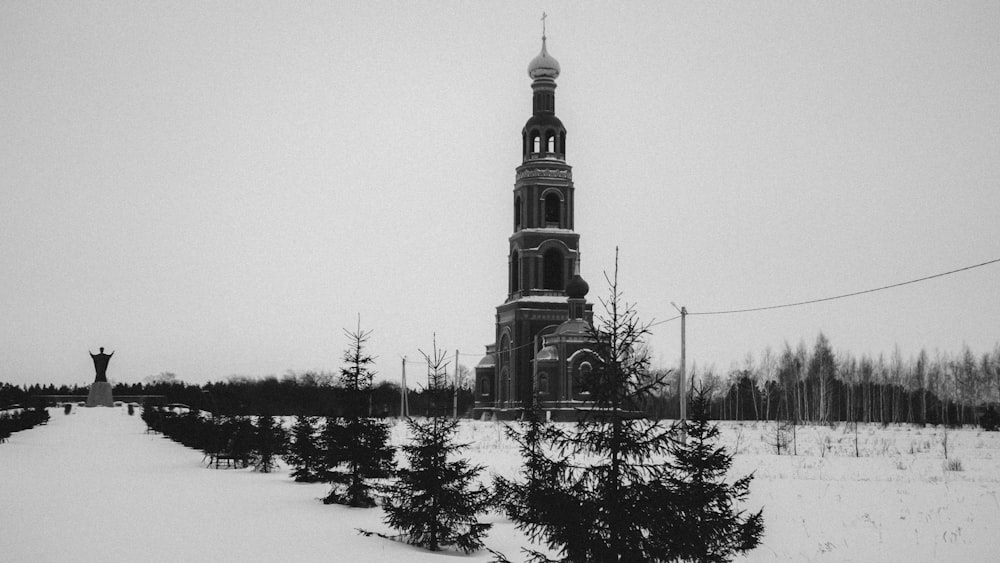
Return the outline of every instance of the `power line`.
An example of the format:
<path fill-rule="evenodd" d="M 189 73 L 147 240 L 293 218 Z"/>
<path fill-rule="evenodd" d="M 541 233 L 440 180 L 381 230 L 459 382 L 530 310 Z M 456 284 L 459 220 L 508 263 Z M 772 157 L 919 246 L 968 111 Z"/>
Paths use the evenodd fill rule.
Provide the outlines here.
<path fill-rule="evenodd" d="M 1000 262 L 1000 257 L 989 261 L 949 271 L 902 282 L 875 288 L 834 296 L 786 304 L 751 308 L 727 310 L 699 312 L 688 312 L 689 315 L 714 315 L 744 313 L 751 312 L 775 309 L 792 307 L 840 299 L 884 290 L 925 281 Z"/>
<path fill-rule="evenodd" d="M 650 328 L 663 324 L 676 320 L 682 317 L 680 316 L 682 315 L 678 315 L 673 317 L 663 320 L 651 323 L 648 327 L 649 328 Z"/>

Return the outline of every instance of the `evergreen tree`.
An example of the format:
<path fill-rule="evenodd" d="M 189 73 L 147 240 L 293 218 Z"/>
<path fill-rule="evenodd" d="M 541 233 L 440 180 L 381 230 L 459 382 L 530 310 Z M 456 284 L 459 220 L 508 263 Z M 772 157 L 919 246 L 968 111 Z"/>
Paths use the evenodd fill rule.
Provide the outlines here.
<path fill-rule="evenodd" d="M 413 436 L 412 442 L 401 447 L 411 467 L 399 470 L 399 482 L 388 488 L 390 495 L 384 504 L 387 525 L 402 532 L 398 537 L 409 543 L 437 551 L 448 546 L 455 546 L 465 552 L 476 551 L 483 546 L 482 538 L 491 525 L 478 522 L 477 515 L 487 508 L 490 499 L 488 489 L 471 486 L 483 467 L 471 465 L 467 459 L 449 461 L 450 457 L 459 452 L 466 444 L 455 444 L 454 437 L 459 421 L 436 415 L 423 421 L 408 419 L 407 426 Z"/>
<path fill-rule="evenodd" d="M 329 419 L 324 435 L 326 447 L 325 457 L 328 469 L 325 479 L 334 486 L 323 500 L 326 504 L 344 504 L 355 507 L 375 507 L 374 488 L 369 480 L 389 477 L 394 469 L 395 450 L 388 443 L 389 425 L 375 419 L 363 417 Z"/>
<path fill-rule="evenodd" d="M 666 373 L 651 374 L 647 348 L 642 344 L 650 325 L 641 323 L 633 306 L 625 302 L 618 287 L 617 258 L 614 277 L 608 278 L 609 298 L 600 300 L 606 312 L 598 318 L 592 333 L 592 376 L 584 383 L 591 395 L 594 408 L 580 412 L 580 418 L 572 430 L 544 424 L 529 417 L 518 438 L 525 461 L 522 482 L 513 483 L 507 512 L 519 529 L 557 554 L 555 561 L 539 551 L 527 550 L 530 562 L 649 562 L 678 560 L 682 554 L 668 540 L 676 524 L 664 511 L 675 503 L 678 492 L 668 485 L 675 469 L 667 457 L 681 429 L 641 417 L 642 408 L 665 384 Z"/>
<path fill-rule="evenodd" d="M 401 447 L 409 462 L 409 468 L 398 470 L 398 483 L 385 488 L 389 495 L 384 504 L 386 514 L 385 521 L 389 526 L 402 532 L 396 538 L 435 551 L 453 545 L 466 553 L 482 548 L 482 538 L 491 525 L 480 523 L 476 516 L 486 509 L 491 499 L 487 488 L 472 486 L 483 467 L 473 465 L 466 459 L 452 461 L 448 460 L 467 445 L 455 443 L 454 436 L 460 421 L 445 417 L 449 403 L 450 394 L 445 386 L 445 365 L 443 353 L 438 352 L 435 344 L 433 355 L 427 355 L 429 374 L 428 394 L 431 416 L 421 421 L 407 419 L 407 426 L 413 436 L 412 442 Z"/>
<path fill-rule="evenodd" d="M 284 456 L 285 461 L 294 468 L 291 474 L 295 481 L 304 482 L 315 482 L 324 480 L 323 467 L 323 451 L 319 446 L 316 434 L 316 417 L 298 416 L 292 430 L 288 449 Z"/>
<path fill-rule="evenodd" d="M 372 404 L 371 395 L 372 389 L 374 357 L 364 350 L 372 332 L 360 329 L 360 319 L 357 329 L 353 331 L 344 330 L 350 343 L 343 357 L 346 366 L 341 369 L 341 382 L 344 388 L 344 417 L 328 418 L 324 433 L 326 480 L 332 483 L 332 488 L 323 503 L 335 503 L 358 507 L 370 507 L 376 505 L 370 480 L 389 476 L 394 468 L 395 450 L 388 444 L 389 432 L 388 425 L 371 417 Z"/>
<path fill-rule="evenodd" d="M 550 460 L 544 453 L 543 443 L 551 441 L 560 435 L 556 426 L 542 419 L 539 412 L 533 406 L 525 411 L 525 415 L 518 426 L 506 426 L 505 432 L 509 438 L 516 442 L 524 462 L 520 473 L 521 481 L 515 481 L 496 476 L 494 480 L 494 488 L 493 495 L 499 508 L 504 511 L 511 520 L 519 522 L 538 522 L 542 520 L 545 505 L 556 500 L 548 485 L 553 482 L 552 476 L 559 473 L 558 464 Z"/>
<path fill-rule="evenodd" d="M 5 413 L 0 413 L 0 443 L 4 443 L 9 439 L 13 432 L 12 417 Z"/>
<path fill-rule="evenodd" d="M 667 502 L 655 507 L 654 518 L 667 524 L 663 533 L 655 538 L 661 550 L 679 560 L 703 562 L 730 562 L 735 554 L 751 550 L 759 544 L 763 529 L 762 511 L 747 515 L 734 506 L 747 498 L 752 474 L 741 477 L 731 484 L 726 483 L 725 476 L 732 463 L 732 456 L 722 447 L 716 444 L 719 434 L 718 427 L 708 421 L 709 398 L 705 389 L 701 388 L 695 393 L 691 406 L 691 415 L 687 428 L 687 439 L 674 441 L 671 445 L 669 467 L 664 480 L 656 485 Z"/>
<path fill-rule="evenodd" d="M 271 415 L 265 414 L 258 417 L 253 429 L 252 457 L 255 469 L 260 472 L 267 473 L 275 469 L 276 465 L 276 458 L 280 456 L 286 451 L 287 436 L 284 429 L 280 425 L 275 423 L 274 419 Z"/>
<path fill-rule="evenodd" d="M 250 418 L 244 415 L 236 415 L 225 418 L 222 433 L 229 454 L 232 458 L 236 467 L 247 467 L 255 457 L 255 451 L 256 433 L 254 425 Z"/>

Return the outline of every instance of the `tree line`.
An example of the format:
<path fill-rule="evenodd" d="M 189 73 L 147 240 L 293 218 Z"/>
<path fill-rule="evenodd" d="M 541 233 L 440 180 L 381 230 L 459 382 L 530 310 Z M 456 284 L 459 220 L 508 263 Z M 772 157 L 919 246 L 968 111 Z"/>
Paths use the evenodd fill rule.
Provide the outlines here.
<path fill-rule="evenodd" d="M 824 423 L 847 422 L 963 425 L 981 423 L 983 416 L 995 410 L 1000 401 L 1000 343 L 990 352 L 977 355 L 966 345 L 957 355 L 922 350 L 915 356 L 904 358 L 897 345 L 890 356 L 856 356 L 848 352 L 835 353 L 825 335 L 820 332 L 811 348 L 802 341 L 794 348 L 787 344 L 778 352 L 768 347 L 759 355 L 748 354 L 742 364 L 723 374 L 713 369 L 692 370 L 692 378 L 711 390 L 711 417 L 722 420 L 790 420 L 801 423 Z M 647 414 L 671 419 L 677 416 L 677 391 L 675 386 L 647 404 Z"/>
<path fill-rule="evenodd" d="M 174 374 L 167 372 L 148 377 L 144 383 L 113 383 L 113 396 L 138 395 L 162 395 L 165 399 L 164 404 L 180 403 L 196 409 L 223 415 L 274 415 L 337 416 L 354 406 L 349 392 L 335 375 L 322 372 L 309 371 L 298 374 L 289 373 L 280 378 L 273 376 L 258 378 L 235 376 L 226 380 L 199 385 L 182 382 Z M 38 395 L 73 395 L 85 402 L 88 392 L 88 385 L 66 386 L 43 385 L 17 386 L 0 382 L 0 407 L 16 404 L 34 404 Z M 390 382 L 380 382 L 371 388 L 368 415 L 379 418 L 400 416 L 400 385 Z M 419 388 L 408 392 L 408 405 L 413 414 L 426 414 L 430 401 L 426 389 Z M 458 412 L 462 414 L 471 410 L 474 398 L 470 389 L 458 388 Z"/>

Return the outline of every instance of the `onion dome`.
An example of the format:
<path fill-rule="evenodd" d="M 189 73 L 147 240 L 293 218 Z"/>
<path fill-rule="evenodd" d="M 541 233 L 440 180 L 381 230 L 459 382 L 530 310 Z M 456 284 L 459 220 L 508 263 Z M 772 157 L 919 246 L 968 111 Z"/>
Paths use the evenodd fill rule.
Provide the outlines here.
<path fill-rule="evenodd" d="M 557 361 L 559 358 L 559 354 L 556 346 L 548 345 L 543 348 L 536 354 L 535 359 L 537 361 Z"/>
<path fill-rule="evenodd" d="M 530 63 L 528 67 L 528 74 L 533 79 L 538 79 L 543 78 L 554 79 L 558 77 L 560 73 L 560 66 L 558 62 L 555 58 L 548 54 L 546 46 L 546 39 L 543 34 L 543 42 L 541 52 Z"/>
<path fill-rule="evenodd" d="M 589 284 L 581 277 L 579 273 L 576 273 L 567 284 L 565 290 L 568 297 L 572 299 L 583 299 L 589 291 Z"/>
<path fill-rule="evenodd" d="M 582 319 L 570 319 L 560 324 L 556 329 L 553 334 L 557 335 L 576 336 L 589 336 L 592 330 L 590 324 L 586 321 Z"/>
<path fill-rule="evenodd" d="M 496 363 L 495 358 L 493 354 L 486 354 L 480 361 L 477 365 L 477 368 L 488 368 L 495 367 Z"/>

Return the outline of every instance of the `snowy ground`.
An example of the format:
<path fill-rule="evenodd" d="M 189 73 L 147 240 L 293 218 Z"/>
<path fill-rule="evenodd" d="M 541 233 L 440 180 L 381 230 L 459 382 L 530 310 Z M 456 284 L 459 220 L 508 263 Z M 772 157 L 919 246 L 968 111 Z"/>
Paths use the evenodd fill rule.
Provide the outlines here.
<path fill-rule="evenodd" d="M 14 434 L 8 443 L 0 445 L 0 561 L 341 561 L 346 562 L 490 560 L 489 554 L 431 553 L 384 539 L 359 536 L 356 527 L 388 532 L 381 522 L 382 510 L 327 506 L 316 500 L 327 492 L 326 485 L 293 483 L 285 471 L 264 475 L 247 470 L 204 469 L 201 453 L 145 432 L 142 420 L 120 408 L 75 409 L 69 416 L 54 408 L 50 424 Z M 724 443 L 739 450 L 731 475 L 756 471 L 748 510 L 764 506 L 766 531 L 763 544 L 744 561 L 907 561 L 994 561 L 1000 551 L 1000 434 L 966 430 L 948 432 L 949 459 L 960 460 L 962 471 L 946 470 L 940 429 L 862 426 L 858 438 L 862 458 L 854 458 L 854 434 L 843 427 L 798 427 L 798 456 L 775 456 L 770 445 L 772 425 L 725 423 Z M 498 473 L 512 476 L 518 469 L 519 457 L 497 423 L 463 422 L 461 440 L 471 443 L 467 456 Z M 494 523 L 486 545 L 514 556 L 526 540 L 505 518 L 492 513 L 483 519 Z M 393 441 L 406 440 L 405 425 L 395 425 Z"/>

